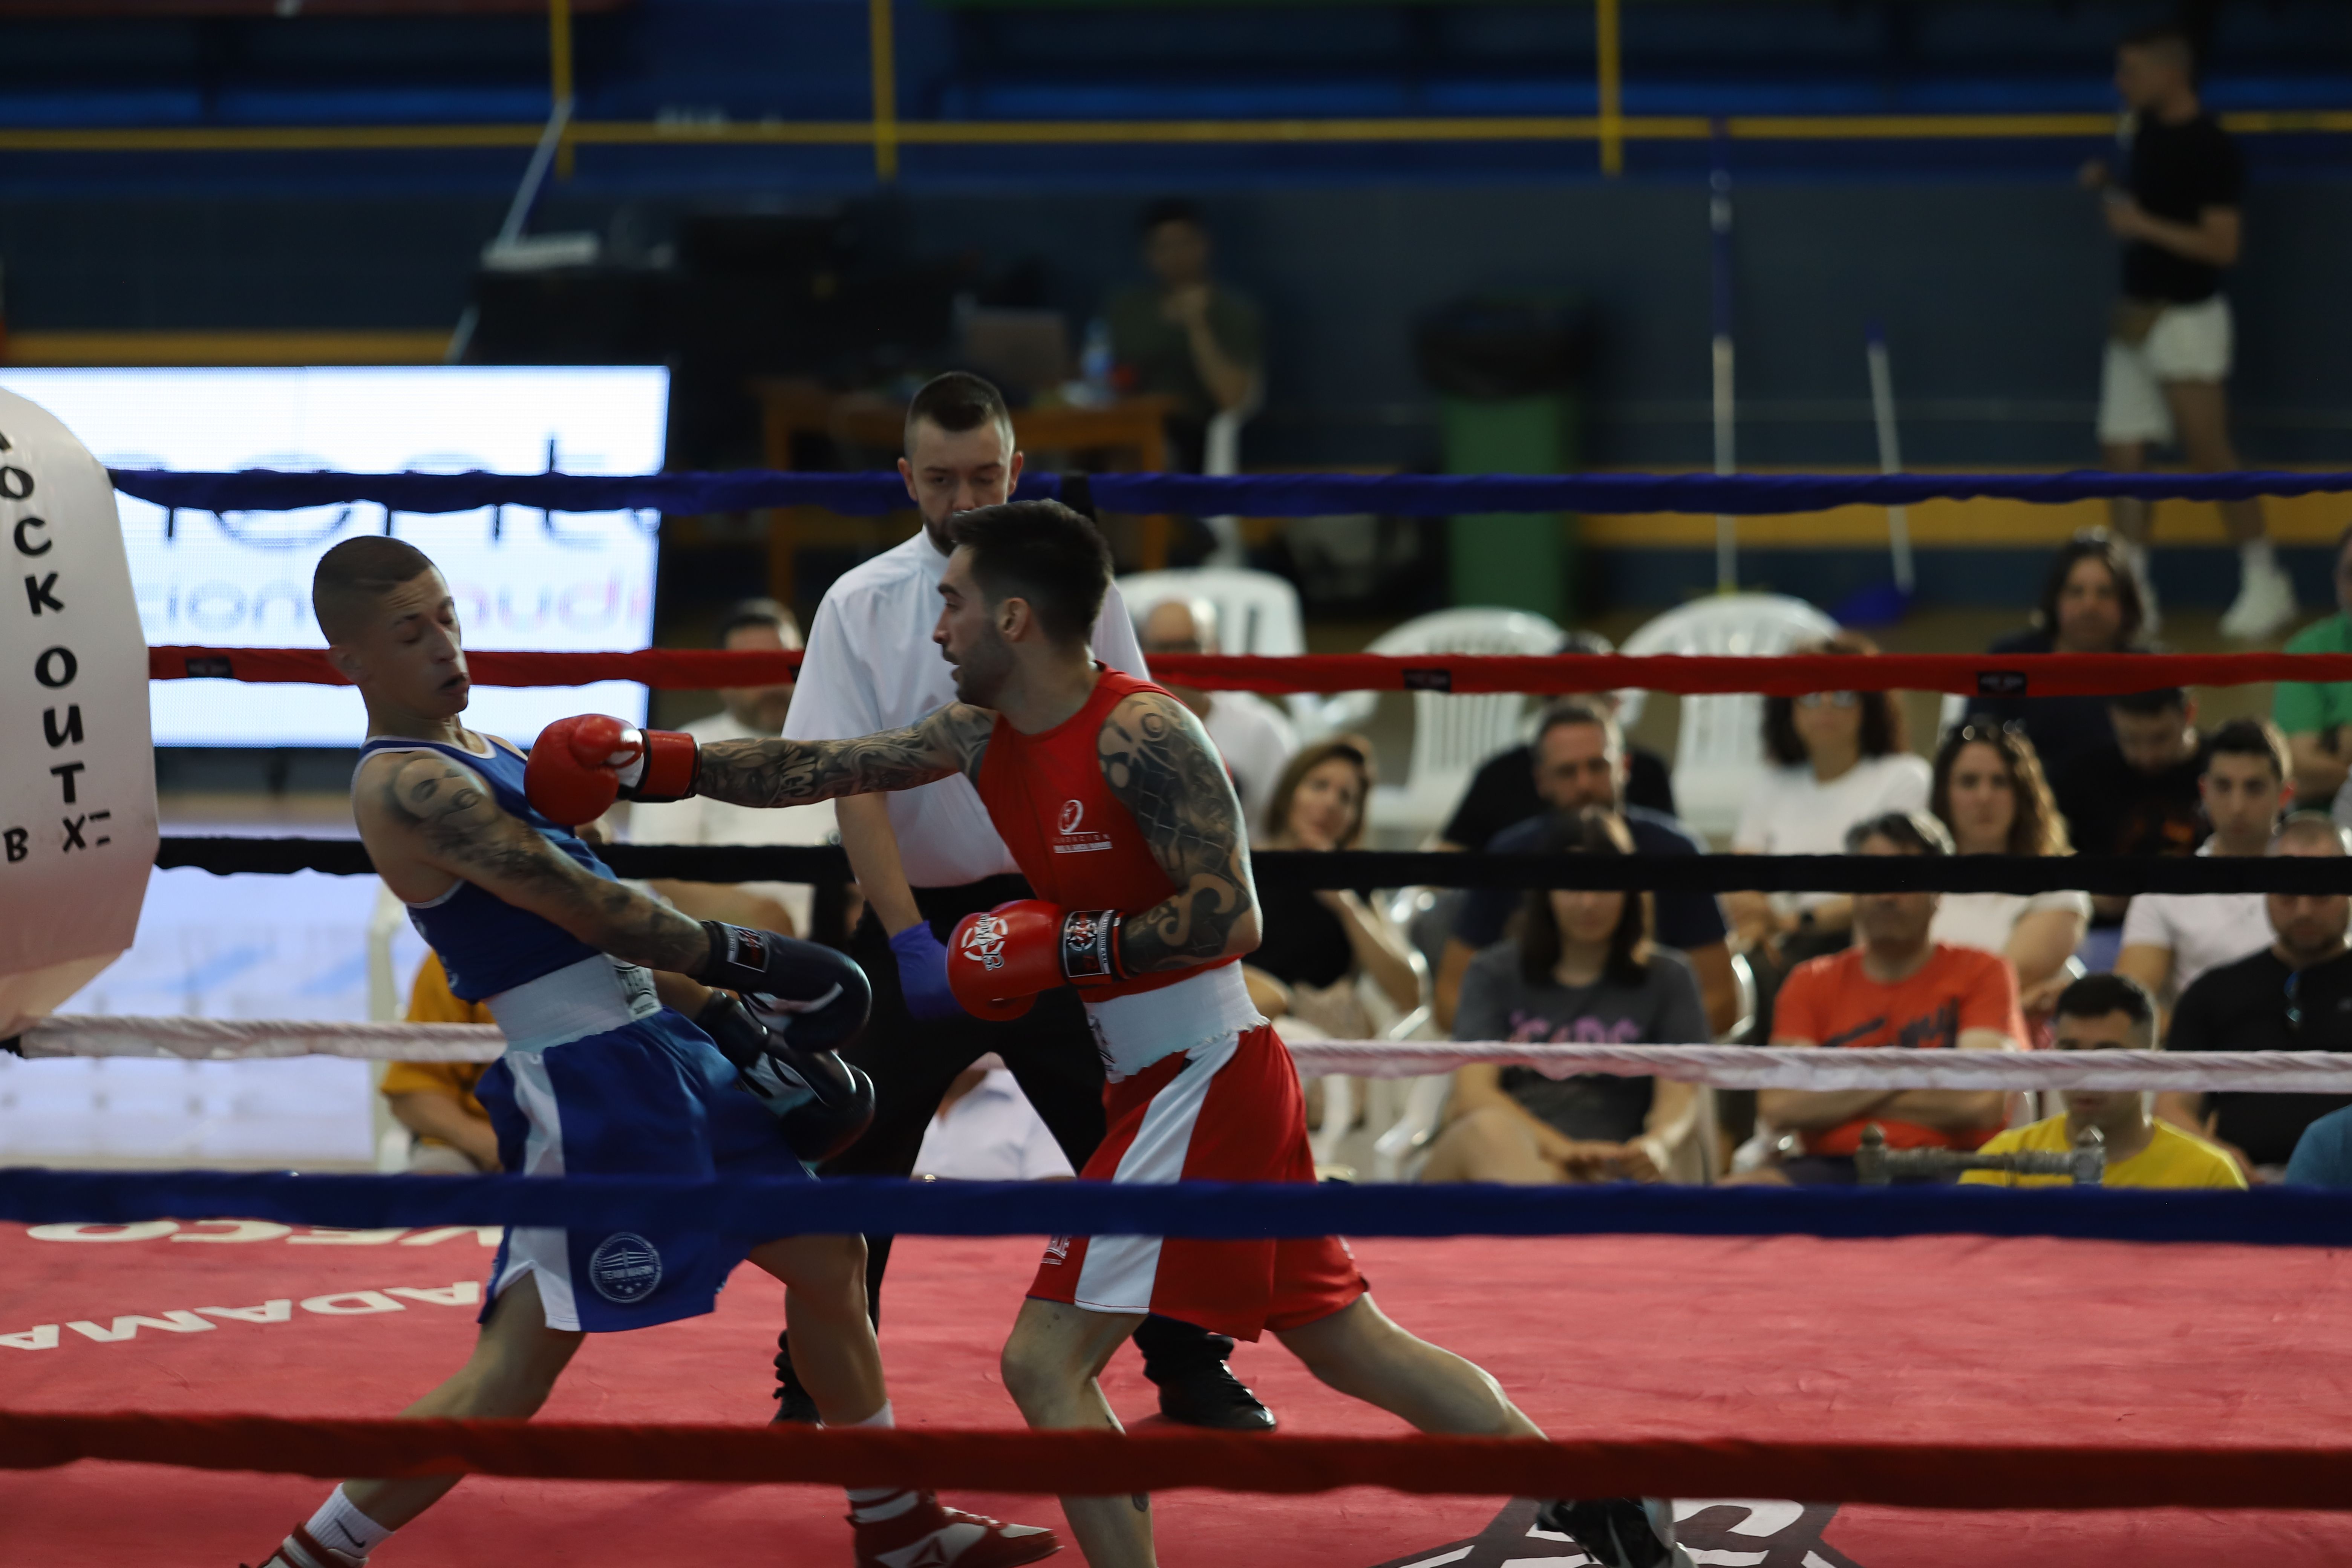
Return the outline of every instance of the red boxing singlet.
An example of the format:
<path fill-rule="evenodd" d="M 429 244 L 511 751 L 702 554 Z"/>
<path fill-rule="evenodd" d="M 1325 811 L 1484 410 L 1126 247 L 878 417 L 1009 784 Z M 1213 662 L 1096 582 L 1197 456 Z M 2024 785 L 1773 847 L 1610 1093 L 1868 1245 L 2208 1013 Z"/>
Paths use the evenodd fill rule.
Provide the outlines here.
<path fill-rule="evenodd" d="M 1177 890 L 1151 851 L 1128 806 L 1114 795 L 1104 779 L 1099 752 L 1099 735 L 1112 709 L 1133 693 L 1152 692 L 1176 700 L 1163 689 L 1121 672 L 1101 668 L 1092 695 L 1076 714 L 1048 731 L 1025 736 L 999 716 L 975 783 L 994 826 L 1037 897 L 1069 910 L 1114 909 L 1131 914 L 1153 907 Z M 1234 960 L 1227 959 L 1194 969 L 1158 973 L 1087 990 L 1087 998 L 1098 1000 L 1157 990 Z"/>

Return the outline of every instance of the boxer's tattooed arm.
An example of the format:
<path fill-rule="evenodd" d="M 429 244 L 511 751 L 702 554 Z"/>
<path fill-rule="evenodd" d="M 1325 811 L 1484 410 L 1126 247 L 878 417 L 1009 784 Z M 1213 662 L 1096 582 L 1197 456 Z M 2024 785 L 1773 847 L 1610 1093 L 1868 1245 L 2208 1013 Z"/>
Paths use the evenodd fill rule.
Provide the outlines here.
<path fill-rule="evenodd" d="M 380 788 L 378 819 L 403 828 L 425 862 L 481 887 L 504 901 L 538 914 L 607 953 L 658 970 L 691 973 L 707 962 L 709 943 L 698 922 L 633 889 L 589 872 L 525 823 L 500 808 L 478 773 L 436 754 L 424 752 L 389 768 Z"/>
<path fill-rule="evenodd" d="M 712 742 L 700 748 L 695 790 L 698 795 L 751 807 L 788 806 L 850 795 L 908 789 L 961 773 L 976 778 L 994 721 L 993 712 L 962 704 L 949 704 L 908 727 L 843 741 L 799 742 L 777 738 Z"/>
<path fill-rule="evenodd" d="M 1098 756 L 1105 783 L 1132 814 L 1149 847 L 1178 890 L 1158 906 L 1129 913 L 1122 927 L 1123 953 L 1129 971 L 1138 973 L 1183 968 L 1252 951 L 1257 944 L 1257 924 L 1241 807 L 1225 770 L 1197 720 L 1177 701 L 1157 693 L 1137 693 L 1116 705 L 1098 735 Z"/>

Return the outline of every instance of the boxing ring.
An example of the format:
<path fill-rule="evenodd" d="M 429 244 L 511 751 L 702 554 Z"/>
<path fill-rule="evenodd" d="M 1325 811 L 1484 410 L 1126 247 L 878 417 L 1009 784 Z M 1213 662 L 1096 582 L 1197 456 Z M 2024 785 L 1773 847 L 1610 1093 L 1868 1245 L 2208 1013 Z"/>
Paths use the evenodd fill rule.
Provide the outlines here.
<path fill-rule="evenodd" d="M 316 1500 L 318 1477 L 474 1472 L 472 1480 L 386 1547 L 385 1563 L 663 1563 L 732 1543 L 824 1562 L 847 1545 L 830 1482 L 937 1484 L 994 1511 L 1043 1518 L 1034 1493 L 1158 1490 L 1163 1562 L 1412 1568 L 1581 1560 L 1509 1496 L 1672 1495 L 1696 1563 L 1773 1568 L 1916 1568 L 2049 1560 L 2102 1566 L 2351 1561 L 2352 1195 L 2305 1191 L 1112 1186 L 420 1177 L 13 1170 L 0 1183 L 0 1561 L 35 1564 L 250 1560 Z M 1488 1367 L 1553 1441 L 1423 1437 L 1319 1387 L 1271 1344 L 1243 1348 L 1235 1367 L 1284 1417 L 1271 1437 L 1192 1433 L 1140 1418 L 1123 1438 L 1019 1431 L 994 1365 L 1042 1235 L 1125 1233 L 1215 1237 L 1348 1234 L 1389 1313 Z M 781 1318 L 774 1290 L 740 1279 L 711 1317 L 592 1341 L 539 1421 L 406 1424 L 383 1418 L 463 1359 L 497 1226 L 596 1222 L 903 1235 L 882 1332 L 900 1431 L 765 1430 L 766 1353 Z M 2037 695 L 2352 675 L 2352 657 L 2250 655 L 1826 658 L 1161 658 L 1154 671 L 1212 689 L 1567 692 L 1632 687 L 1683 692 L 1894 689 Z M 2058 1055 L 1340 1041 L 1295 1047 L 1303 1071 L 1407 1078 L 1475 1060 L 1680 1078 L 1723 1086 L 2347 1089 L 2352 1061 L 2323 1053 Z M 1349 853 L 1259 856 L 1258 879 L 1324 886 L 2346 891 L 2347 864 L 2317 860 L 1507 857 Z M 880 476 L 115 476 L 121 489 L 204 509 L 373 501 L 387 508 L 782 505 L 781 498 L 881 510 Z M 1122 510 L 1591 510 L 1634 480 L 1252 479 L 1100 475 L 1090 499 Z M 483 1059 L 496 1037 L 467 1026 L 60 1017 L 15 1042 L 23 1055 L 164 1054 L 221 1060 L 298 1053 Z M 1642 480 L 1641 509 L 1736 512 L 2043 487 L 2182 496 L 2352 489 L 2344 475 Z M 609 655 L 478 654 L 478 681 L 558 685 L 614 677 L 693 689 L 775 679 L 797 656 L 660 651 Z M 616 870 L 704 880 L 842 874 L 837 850 L 611 848 Z M 368 870 L 350 841 L 165 839 L 158 863 L 229 870 Z M 152 679 L 331 679 L 315 650 L 153 648 Z M 1104 1383 L 1125 1416 L 1150 1409 L 1150 1388 L 1123 1356 Z"/>

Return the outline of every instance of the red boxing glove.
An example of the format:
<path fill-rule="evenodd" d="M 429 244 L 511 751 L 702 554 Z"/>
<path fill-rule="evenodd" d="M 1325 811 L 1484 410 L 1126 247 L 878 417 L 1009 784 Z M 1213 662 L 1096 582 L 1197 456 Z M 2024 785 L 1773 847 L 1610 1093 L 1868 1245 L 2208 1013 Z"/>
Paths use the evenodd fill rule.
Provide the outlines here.
<path fill-rule="evenodd" d="M 1108 984 L 1127 977 L 1119 949 L 1120 910 L 1066 911 L 1045 900 L 1018 900 L 962 920 L 949 942 L 949 982 L 959 1003 L 976 1016 L 998 1019 L 1016 1018 L 1029 1010 L 1037 993 L 1064 984 Z"/>
<path fill-rule="evenodd" d="M 694 738 L 682 732 L 641 731 L 608 715 L 582 715 L 556 721 L 544 728 L 530 752 L 526 766 L 526 791 L 533 809 L 560 826 L 572 826 L 596 819 L 620 797 L 656 803 L 682 799 L 693 795 L 699 752 Z"/>

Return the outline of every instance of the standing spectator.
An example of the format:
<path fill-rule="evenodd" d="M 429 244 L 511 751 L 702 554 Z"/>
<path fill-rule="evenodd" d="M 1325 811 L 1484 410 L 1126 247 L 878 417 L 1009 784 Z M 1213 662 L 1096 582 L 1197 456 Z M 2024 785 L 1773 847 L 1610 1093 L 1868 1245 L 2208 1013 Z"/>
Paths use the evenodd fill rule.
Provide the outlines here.
<path fill-rule="evenodd" d="M 1255 694 L 1239 691 L 1212 692 L 1171 683 L 1166 688 L 1199 717 L 1234 781 L 1248 823 L 1262 823 L 1282 770 L 1299 747 L 1296 732 L 1280 710 Z M 1220 651 L 1217 611 L 1206 599 L 1163 600 L 1144 614 L 1138 636 L 1146 658 L 1165 654 L 1213 654 Z"/>
<path fill-rule="evenodd" d="M 1737 854 L 1812 855 L 1839 853 L 1853 825 L 1890 813 L 1921 811 L 1928 803 L 1932 775 L 1927 760 L 1909 752 L 1900 708 L 1893 692 L 1848 690 L 1766 698 L 1763 707 L 1763 746 L 1773 766 L 1760 773 L 1741 813 L 1731 845 Z M 1853 918 L 1852 900 L 1843 894 L 1740 892 L 1726 899 L 1740 937 L 1752 949 L 1766 949 L 1790 963 L 1844 946 Z M 1790 654 L 1874 655 L 1877 647 L 1858 633 L 1840 632 L 1825 641 L 1791 648 Z"/>
<path fill-rule="evenodd" d="M 1533 742 L 1495 754 L 1481 764 L 1437 841 L 1438 848 L 1454 850 L 1481 849 L 1504 829 L 1543 814 L 1548 808 L 1536 783 L 1538 766 Z M 1668 763 L 1657 752 L 1625 742 L 1626 775 L 1621 791 L 1622 805 L 1672 817 L 1677 815 Z M 1559 654 L 1607 655 L 1616 651 L 1607 638 L 1589 630 L 1566 633 Z M 1620 692 L 1581 693 L 1576 700 L 1617 718 L 1622 704 Z"/>
<path fill-rule="evenodd" d="M 1102 1063 L 1075 990 L 1047 991 L 1025 1016 L 1012 1023 L 974 1018 L 958 1005 L 947 984 L 945 941 L 963 916 L 1031 896 L 970 780 L 959 774 L 909 791 L 845 797 L 835 804 L 843 844 L 866 902 L 848 950 L 874 984 L 873 1009 L 865 1033 L 843 1051 L 876 1081 L 876 1120 L 856 1144 L 825 1166 L 826 1174 L 906 1176 L 948 1086 L 982 1054 L 997 1051 L 1076 1168 L 1104 1137 Z M 820 603 L 786 730 L 791 740 L 841 740 L 912 723 L 955 699 L 951 673 L 932 642 L 954 513 L 1006 501 L 1024 466 L 1003 395 L 983 378 L 953 372 L 929 382 L 910 402 L 900 472 L 923 523 L 912 538 L 842 575 Z M 1267 1430 L 1275 1419 L 1226 1366 L 1234 1342 L 1190 1324 L 1153 1316 L 1134 1335 L 1170 1419 L 1234 1429 Z M 1108 590 L 1092 641 L 1104 665 L 1140 677 L 1145 666 L 1117 586 Z M 778 1356 L 780 1418 L 813 1418 L 814 1404 L 793 1376 L 788 1352 Z M 893 1237 L 868 1236 L 868 1307 L 877 1314 Z"/>
<path fill-rule="evenodd" d="M 1684 960 L 1650 943 L 1652 894 L 1552 889 L 1525 895 L 1517 936 L 1482 952 L 1465 977 L 1455 1037 L 1518 1043 L 1704 1044 L 1708 1029 L 1696 979 Z M 1556 1080 L 1527 1068 L 1474 1064 L 1455 1070 L 1445 1128 L 1433 1147 L 1421 1178 L 1423 1182 L 1496 1181 L 1526 1184 L 1625 1178 L 1654 1183 L 1681 1170 L 1695 1177 L 1699 1098 L 1695 1085 L 1682 1081 L 1593 1073 Z M 1540 852 L 1628 855 L 1635 850 L 1624 823 L 1601 807 L 1551 818 Z"/>
<path fill-rule="evenodd" d="M 2352 767 L 2352 682 L 2280 681 L 2274 689 L 2273 716 L 2291 745 L 2296 796 L 2313 809 L 2337 799 Z M 2334 553 L 2333 578 L 2338 606 L 2336 613 L 2301 630 L 2284 645 L 2287 652 L 2352 654 L 2352 526 L 2338 535 Z"/>
<path fill-rule="evenodd" d="M 1973 721 L 1949 731 L 1934 759 L 1930 808 L 1951 833 L 1958 854 L 2056 857 L 2070 854 L 2063 824 L 2042 772 L 2034 745 L 2019 728 Z M 2084 939 L 2091 911 L 2090 899 L 2079 891 L 2054 891 L 2031 895 L 1994 892 L 1943 893 L 1930 933 L 1933 941 L 1999 953 L 2009 961 L 2018 978 L 2021 1009 L 2029 1016 L 2047 1014 L 2069 979 L 2064 965 Z"/>
<path fill-rule="evenodd" d="M 754 810 L 700 796 L 670 803 L 632 805 L 629 824 L 632 840 L 647 844 L 761 846 L 824 844 L 833 838 L 836 824 L 832 802 L 773 810 Z M 715 884 L 663 879 L 651 881 L 652 889 L 693 919 L 719 921 L 805 937 L 811 932 L 812 889 L 808 886 L 768 881 Z M 720 689 L 722 710 L 683 726 L 700 744 L 780 735 L 791 708 L 796 684 L 788 681 L 773 685 Z M 752 599 L 735 605 L 719 629 L 719 647 L 730 650 L 785 651 L 802 647 L 801 631 L 790 612 L 772 599 Z"/>
<path fill-rule="evenodd" d="M 2005 960 L 1980 951 L 1938 943 L 1930 935 L 1939 896 L 1930 892 L 1859 894 L 1853 900 L 1856 945 L 1800 964 L 1781 987 L 1770 1044 L 1795 1047 L 2015 1049 L 2026 1039 L 2013 974 Z M 1856 1179 L 1853 1157 L 1865 1127 L 1878 1122 L 1890 1147 L 1978 1148 L 2001 1126 L 2007 1097 L 2000 1090 L 1916 1089 L 1800 1090 L 1759 1090 L 1759 1121 L 1802 1137 L 1803 1155 L 1751 1173 L 1752 1180 L 1805 1184 L 1852 1184 Z M 1857 824 L 1846 837 L 1847 852 L 1873 856 L 1950 856 L 1952 842 L 1939 822 L 1922 812 L 1894 812 Z"/>
<path fill-rule="evenodd" d="M 976 1060 L 953 1079 L 925 1134 L 913 1169 L 919 1176 L 946 1180 L 1002 1181 L 1074 1179 L 1076 1172 L 1001 1058 L 991 1053 Z"/>
<path fill-rule="evenodd" d="M 2103 529 L 2080 532 L 2054 555 L 2029 628 L 1995 640 L 1988 651 L 1998 654 L 2116 653 L 2137 649 L 2144 619 L 2138 584 L 2114 538 Z M 2020 724 L 2037 752 L 2046 778 L 2063 776 L 2078 757 L 2115 740 L 2105 696 L 1977 699 L 1969 712 Z"/>
<path fill-rule="evenodd" d="M 2230 438 L 2224 387 L 2232 363 L 2232 320 L 2221 279 L 2242 257 L 2243 167 L 2237 147 L 2200 101 L 2193 47 L 2184 32 L 2168 25 L 2133 34 L 2118 49 L 2115 83 L 2131 116 L 2126 166 L 2118 182 L 2102 161 L 2084 166 L 2084 183 L 2102 191 L 2106 226 L 2123 242 L 2120 298 L 2113 310 L 2102 379 L 2097 428 L 2104 461 L 2113 472 L 2139 471 L 2149 442 L 2176 441 L 2191 469 L 2225 472 L 2241 467 Z M 2242 558 L 2240 592 L 2220 623 L 2224 635 L 2252 642 L 2284 630 L 2296 614 L 2293 584 L 2275 559 L 2259 498 L 2222 501 L 2219 510 Z M 2149 506 L 2135 498 L 2115 498 L 2109 507 L 2154 626 L 2157 605 L 2148 585 L 2147 552 L 2151 538 Z"/>
<path fill-rule="evenodd" d="M 2200 783 L 2205 769 L 2204 744 L 2194 725 L 2196 704 L 2181 688 L 2167 688 L 2108 699 L 2114 742 L 2087 751 L 2053 784 L 2076 852 L 2088 856 L 2187 855 L 2194 852 L 2206 837 Z M 2110 924 L 2120 921 L 2129 899 L 2117 895 L 2095 895 L 2095 917 Z"/>
<path fill-rule="evenodd" d="M 1621 731 L 1607 708 L 1571 699 L 1546 710 L 1532 744 L 1540 811 L 1474 847 L 1496 854 L 1531 853 L 1549 830 L 1553 817 L 1599 806 L 1622 817 L 1639 853 L 1649 857 L 1706 854 L 1706 844 L 1673 817 L 1623 803 L 1629 766 Z M 1655 896 L 1654 939 L 1683 954 L 1699 978 L 1712 1035 L 1721 1035 L 1738 1020 L 1739 994 L 1727 942 L 1728 927 L 1717 899 L 1705 892 L 1667 893 Z M 1519 899 L 1507 889 L 1476 889 L 1462 901 L 1442 951 L 1434 987 L 1434 1010 L 1441 1026 L 1454 1028 L 1455 1002 L 1462 980 L 1477 952 L 1501 940 Z"/>
<path fill-rule="evenodd" d="M 378 1087 L 393 1117 L 414 1135 L 405 1168 L 410 1173 L 471 1174 L 497 1173 L 501 1170 L 495 1131 L 474 1090 L 491 1063 L 446 1061 L 392 1061 Z M 404 1020 L 410 1023 L 494 1024 L 488 1006 L 455 997 L 438 954 L 428 951 L 413 984 Z"/>
<path fill-rule="evenodd" d="M 2266 909 L 2274 941 L 2261 952 L 2209 971 L 2182 993 L 2173 1016 L 2167 1048 L 2177 1051 L 2352 1051 L 2352 951 L 2346 942 L 2352 901 L 2337 894 L 2266 894 Z M 2219 1144 L 2234 1155 L 2251 1181 L 2279 1180 L 2305 1130 L 2319 1117 L 2352 1104 L 2352 1095 L 2232 1091 L 2204 1094 L 2166 1091 L 2158 1097 L 2158 1114 Z M 2268 849 L 2272 856 L 2338 857 L 2352 854 L 2352 834 L 2316 812 L 2290 815 Z"/>
<path fill-rule="evenodd" d="M 2208 971 L 2265 948 L 2273 935 L 2263 894 L 2250 892 L 2199 895 L 2142 893 L 2130 899 L 2115 972 L 2131 977 L 2161 999 L 2185 990 Z M 2266 854 L 2292 787 L 2286 783 L 2287 753 L 2283 737 L 2269 721 L 2239 718 L 2221 725 L 2207 741 L 2205 770 L 2200 780 L 2200 800 L 2211 834 L 2196 852 L 2201 856 L 2256 857 Z"/>
<path fill-rule="evenodd" d="M 2248 1185 L 2234 1162 L 2221 1150 L 2168 1121 L 2150 1117 L 2145 1091 L 2064 1090 L 2064 1112 L 2025 1126 L 2003 1131 L 1982 1146 L 1984 1154 L 2021 1152 L 2069 1152 L 2085 1130 L 2096 1128 L 2102 1135 L 2105 1158 L 2103 1186 L 2244 1189 Z M 2074 981 L 2057 999 L 2053 1044 L 2059 1051 L 2157 1049 L 2155 1002 L 2143 986 L 2121 974 L 2094 974 Z M 2063 1186 L 2070 1177 L 1980 1170 L 1963 1173 L 1961 1183 L 2016 1187 Z"/>
<path fill-rule="evenodd" d="M 1171 440 L 1183 467 L 1197 470 L 1202 463 L 1207 425 L 1215 415 L 1249 405 L 1257 395 L 1263 360 L 1260 317 L 1254 303 L 1212 278 L 1213 244 L 1201 211 L 1190 201 L 1171 197 L 1148 205 L 1139 223 L 1143 258 L 1155 281 L 1121 289 L 1108 300 L 1105 313 L 1120 384 L 1128 391 L 1170 396 L 1176 405 L 1168 426 Z"/>
<path fill-rule="evenodd" d="M 1259 888 L 1261 942 L 1243 966 L 1254 997 L 1268 1018 L 1299 1018 L 1334 1038 L 1362 1038 L 1374 1032 L 1355 989 L 1359 979 L 1368 974 L 1401 1016 L 1421 1005 L 1421 980 L 1406 943 L 1384 912 L 1354 890 L 1308 889 L 1272 881 Z M 1262 847 L 1327 852 L 1360 847 L 1373 778 L 1367 747 L 1351 738 L 1339 738 L 1307 746 L 1292 758 L 1272 791 Z"/>

